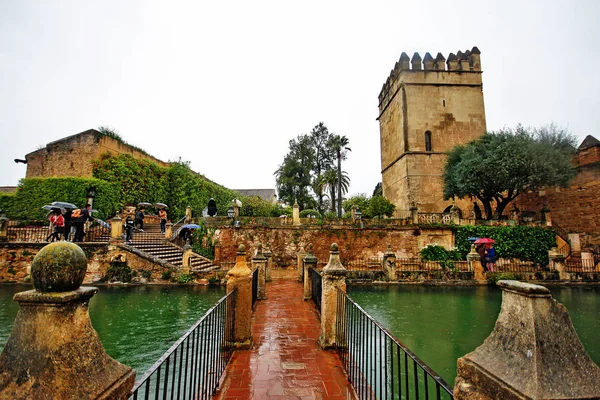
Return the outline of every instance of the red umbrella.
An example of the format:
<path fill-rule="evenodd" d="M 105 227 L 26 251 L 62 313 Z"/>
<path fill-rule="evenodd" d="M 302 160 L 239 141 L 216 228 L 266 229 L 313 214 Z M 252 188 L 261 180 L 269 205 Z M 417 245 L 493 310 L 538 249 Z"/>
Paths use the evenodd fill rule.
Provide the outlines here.
<path fill-rule="evenodd" d="M 476 244 L 490 244 L 495 243 L 495 240 L 488 238 L 479 238 L 473 243 Z"/>

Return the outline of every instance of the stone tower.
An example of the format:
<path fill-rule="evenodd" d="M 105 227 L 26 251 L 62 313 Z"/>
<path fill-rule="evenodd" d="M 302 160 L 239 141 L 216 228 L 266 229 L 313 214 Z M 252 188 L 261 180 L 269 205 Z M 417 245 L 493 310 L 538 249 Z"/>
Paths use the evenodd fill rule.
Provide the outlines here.
<path fill-rule="evenodd" d="M 407 210 L 412 206 L 417 206 L 420 212 L 444 212 L 453 202 L 443 200 L 443 185 L 442 174 L 446 159 L 446 153 L 456 145 L 466 143 L 484 134 L 486 125 L 482 85 L 482 74 L 479 49 L 474 47 L 469 51 L 449 54 L 447 59 L 439 52 L 435 59 L 428 52 L 423 58 L 416 52 L 411 59 L 403 52 L 379 94 L 379 110 L 382 182 L 384 196 L 394 203 L 399 211 Z M 456 202 L 462 210 L 472 209 L 469 199 Z"/>

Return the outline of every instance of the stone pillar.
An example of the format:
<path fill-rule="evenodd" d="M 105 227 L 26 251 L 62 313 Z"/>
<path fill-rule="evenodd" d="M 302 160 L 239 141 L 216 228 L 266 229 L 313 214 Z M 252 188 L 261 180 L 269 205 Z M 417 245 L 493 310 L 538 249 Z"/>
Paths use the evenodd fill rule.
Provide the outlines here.
<path fill-rule="evenodd" d="M 0 399 L 128 399 L 134 383 L 136 373 L 132 368 L 121 364 L 107 355 L 90 320 L 88 310 L 89 301 L 99 290 L 93 287 L 81 287 L 87 267 L 87 259 L 82 249 L 75 244 L 63 241 L 48 245 L 41 249 L 32 262 L 32 277 L 34 290 L 17 293 L 14 298 L 20 306 L 12 331 L 0 356 Z"/>
<path fill-rule="evenodd" d="M 272 282 L 271 273 L 272 264 L 271 266 L 272 260 L 272 253 L 269 248 L 268 248 L 263 251 L 263 254 L 267 260 L 266 269 L 266 282 Z"/>
<path fill-rule="evenodd" d="M 304 266 L 304 294 L 303 299 L 308 300 L 312 299 L 312 281 L 310 277 L 309 269 L 312 268 L 316 270 L 317 264 L 317 259 L 314 255 L 312 251 L 313 247 L 312 242 L 308 247 L 308 254 L 304 258 L 303 262 Z"/>
<path fill-rule="evenodd" d="M 336 321 L 338 293 L 338 289 L 346 293 L 346 287 L 345 278 L 348 272 L 341 263 L 339 255 L 338 245 L 334 242 L 331 246 L 330 257 L 328 264 L 323 268 L 322 275 L 321 319 L 321 333 L 319 341 L 322 348 L 330 348 L 335 346 L 336 342 L 337 326 Z"/>
<path fill-rule="evenodd" d="M 192 210 L 191 206 L 187 206 L 186 208 L 185 215 L 185 223 L 191 223 L 192 219 Z"/>
<path fill-rule="evenodd" d="M 220 265 L 221 261 L 221 247 L 220 243 L 216 243 L 214 249 L 214 258 L 213 263 L 216 265 Z"/>
<path fill-rule="evenodd" d="M 111 241 L 118 241 L 122 240 L 122 236 L 123 232 L 122 227 L 122 220 L 118 214 L 111 219 Z M 69 233 L 65 233 L 66 236 Z"/>
<path fill-rule="evenodd" d="M 172 222 L 168 221 L 166 225 L 165 234 L 165 240 L 167 241 L 171 241 L 173 236 L 173 232 L 172 228 L 173 226 Z"/>
<path fill-rule="evenodd" d="M 396 255 L 391 248 L 391 244 L 388 244 L 387 250 L 383 257 L 384 270 L 388 281 L 396 281 Z"/>
<path fill-rule="evenodd" d="M 240 349 L 247 349 L 251 347 L 252 343 L 251 323 L 252 311 L 252 273 L 246 262 L 246 253 L 244 245 L 239 245 L 235 265 L 227 274 L 227 293 L 237 290 L 234 299 L 233 310 L 235 310 L 233 323 L 234 327 L 233 340 L 233 347 Z"/>
<path fill-rule="evenodd" d="M 184 274 L 190 274 L 191 270 L 191 260 L 193 251 L 188 239 L 185 244 L 183 248 L 182 263 L 181 273 Z"/>
<path fill-rule="evenodd" d="M 493 331 L 481 346 L 458 360 L 458 369 L 454 389 L 454 398 L 458 400 L 469 399 L 585 399 L 600 398 L 600 369 L 590 358 L 583 347 L 571 322 L 566 308 L 553 299 L 548 289 L 542 286 L 518 282 L 500 280 L 497 285 L 503 290 L 502 307 Z"/>
<path fill-rule="evenodd" d="M 546 226 L 551 227 L 552 227 L 552 215 L 551 211 L 549 211 L 545 213 L 545 218 Z"/>
<path fill-rule="evenodd" d="M 264 300 L 266 299 L 266 269 L 267 259 L 264 257 L 262 249 L 262 244 L 259 244 L 257 254 L 253 257 L 252 261 L 253 269 L 258 267 L 258 280 L 257 295 L 257 299 Z"/>
<path fill-rule="evenodd" d="M 303 265 L 304 257 L 306 256 L 306 252 L 302 250 L 298 252 L 297 257 L 297 273 L 298 271 L 297 277 L 297 281 L 299 282 L 303 282 L 304 269 Z"/>
<path fill-rule="evenodd" d="M 300 225 L 299 206 L 297 202 L 297 200 L 295 200 L 295 202 L 293 206 L 293 225 L 298 226 L 296 225 Z"/>
<path fill-rule="evenodd" d="M 417 225 L 418 225 L 419 221 L 418 216 L 418 208 L 415 206 L 411 206 L 410 209 L 411 214 L 411 218 L 412 224 Z"/>
<path fill-rule="evenodd" d="M 569 241 L 572 253 L 573 252 L 580 252 L 581 250 L 580 238 L 579 234 L 575 233 L 569 233 L 568 236 Z"/>
<path fill-rule="evenodd" d="M 557 251 L 557 247 L 554 247 L 548 251 L 549 261 L 549 267 L 550 271 L 558 271 L 560 280 L 568 280 L 568 277 L 565 271 L 565 256 Z"/>
<path fill-rule="evenodd" d="M 6 218 L 3 213 L 1 217 L 0 215 L 0 241 L 7 241 L 8 239 L 8 218 Z"/>
<path fill-rule="evenodd" d="M 471 244 L 471 248 L 470 253 L 467 254 L 467 259 L 469 266 L 470 271 L 474 271 L 474 280 L 480 283 L 486 283 L 487 281 L 486 277 L 481 261 L 481 257 L 477 252 L 474 244 Z"/>

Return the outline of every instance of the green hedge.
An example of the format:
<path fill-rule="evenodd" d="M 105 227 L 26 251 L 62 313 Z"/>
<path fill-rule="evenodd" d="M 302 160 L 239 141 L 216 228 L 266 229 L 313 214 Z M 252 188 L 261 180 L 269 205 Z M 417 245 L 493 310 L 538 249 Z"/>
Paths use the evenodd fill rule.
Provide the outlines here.
<path fill-rule="evenodd" d="M 81 207 L 87 203 L 87 190 L 92 187 L 96 189 L 96 195 L 93 206 L 98 212 L 95 216 L 104 219 L 113 216 L 120 207 L 118 187 L 111 183 L 93 178 L 70 178 L 26 178 L 21 180 L 18 186 L 16 194 L 0 196 L 0 209 L 4 210 L 9 218 L 23 220 L 37 220 L 45 218 L 48 211 L 42 209 L 41 207 L 55 201 L 69 202 Z"/>
<path fill-rule="evenodd" d="M 218 214 L 222 216 L 226 215 L 233 199 L 238 198 L 243 204 L 241 215 L 256 216 L 269 216 L 280 215 L 278 207 L 260 199 L 242 196 L 238 193 L 213 182 L 191 170 L 188 163 L 180 161 L 171 163 L 170 167 L 161 167 L 150 161 L 136 159 L 128 155 L 114 156 L 107 153 L 94 162 L 94 177 L 116 183 L 121 189 L 121 195 L 120 200 L 123 205 L 134 205 L 142 201 L 153 203 L 159 202 L 166 203 L 169 207 L 169 217 L 173 221 L 183 216 L 187 206 L 191 206 L 195 216 L 200 216 L 202 211 L 207 205 L 210 198 L 214 198 L 217 204 Z"/>
<path fill-rule="evenodd" d="M 470 250 L 470 244 L 466 239 L 470 237 L 487 237 L 497 241 L 494 245 L 498 258 L 517 258 L 524 261 L 531 261 L 545 265 L 548 263 L 548 250 L 557 245 L 554 231 L 542 228 L 517 226 L 511 227 L 475 226 L 456 226 L 455 245 L 464 257 Z"/>

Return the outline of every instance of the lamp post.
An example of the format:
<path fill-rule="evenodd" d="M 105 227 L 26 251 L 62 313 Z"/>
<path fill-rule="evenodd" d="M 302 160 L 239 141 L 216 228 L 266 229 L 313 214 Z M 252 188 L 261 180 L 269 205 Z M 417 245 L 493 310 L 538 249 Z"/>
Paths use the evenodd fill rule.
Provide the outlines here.
<path fill-rule="evenodd" d="M 230 206 L 227 210 L 227 216 L 232 219 L 231 225 L 234 226 L 235 218 L 234 220 L 235 214 L 233 206 Z"/>
<path fill-rule="evenodd" d="M 93 199 L 95 198 L 96 194 L 96 190 L 94 187 L 90 187 L 87 191 L 87 203 L 93 206 Z"/>

